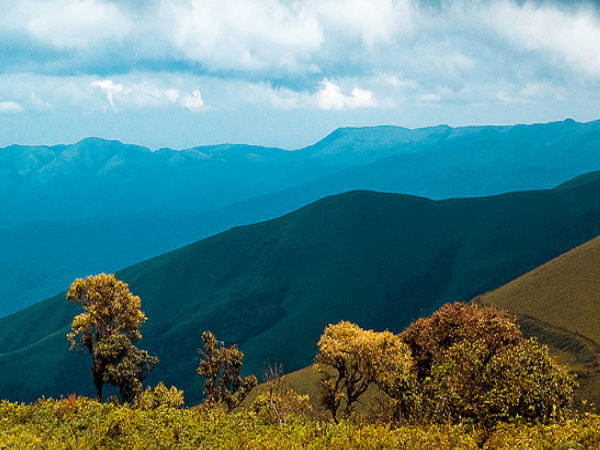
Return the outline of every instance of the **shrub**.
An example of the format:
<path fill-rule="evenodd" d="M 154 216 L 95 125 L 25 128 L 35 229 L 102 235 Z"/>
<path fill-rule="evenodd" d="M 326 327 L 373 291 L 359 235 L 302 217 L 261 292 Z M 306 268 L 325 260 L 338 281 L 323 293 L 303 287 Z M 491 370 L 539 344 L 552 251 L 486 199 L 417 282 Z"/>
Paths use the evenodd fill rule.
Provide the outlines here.
<path fill-rule="evenodd" d="M 417 378 L 422 396 L 422 414 L 426 419 L 440 422 L 459 422 L 466 419 L 488 426 L 500 420 L 524 419 L 542 422 L 552 416 L 563 416 L 572 406 L 575 383 L 567 368 L 559 364 L 549 353 L 547 347 L 540 345 L 537 341 L 524 339 L 516 322 L 511 316 L 494 308 L 456 303 L 451 305 L 445 305 L 429 318 L 421 319 L 411 325 L 400 335 L 413 351 L 417 362 L 418 372 Z"/>
<path fill-rule="evenodd" d="M 295 415 L 299 416 L 302 415 L 311 408 L 310 403 L 309 395 L 300 395 L 294 389 L 289 388 L 281 392 L 275 391 L 268 391 L 260 393 L 253 402 L 252 409 L 260 418 L 268 423 L 277 424 L 282 424 L 286 422 L 290 416 Z"/>
<path fill-rule="evenodd" d="M 162 381 L 153 389 L 149 387 L 135 398 L 134 408 L 145 410 L 154 410 L 160 408 L 170 408 L 181 409 L 184 404 L 184 398 L 183 391 L 178 389 L 174 386 L 167 388 Z"/>

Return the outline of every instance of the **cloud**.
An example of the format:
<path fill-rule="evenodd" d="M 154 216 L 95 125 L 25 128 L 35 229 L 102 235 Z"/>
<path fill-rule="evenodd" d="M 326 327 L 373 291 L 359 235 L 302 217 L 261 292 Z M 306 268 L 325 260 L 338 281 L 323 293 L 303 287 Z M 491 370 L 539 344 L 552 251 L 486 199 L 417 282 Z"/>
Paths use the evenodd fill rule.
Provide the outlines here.
<path fill-rule="evenodd" d="M 278 109 L 284 110 L 301 109 L 336 110 L 348 110 L 373 107 L 378 106 L 372 91 L 354 86 L 350 89 L 344 90 L 337 84 L 324 78 L 319 84 L 319 88 L 314 91 L 297 91 L 287 88 L 277 88 L 264 84 L 248 84 L 243 87 L 242 96 L 247 103 L 266 103 Z"/>
<path fill-rule="evenodd" d="M 323 40 L 322 32 L 317 19 L 302 2 L 286 2 L 278 0 L 193 0 L 183 1 L 162 2 L 158 12 L 162 18 L 160 32 L 175 54 L 189 61 L 200 62 L 209 70 L 269 71 L 270 70 L 295 72 L 307 70 L 306 57 L 319 48 Z"/>
<path fill-rule="evenodd" d="M 133 23 L 132 18 L 127 16 L 117 5 L 109 2 L 97 0 L 29 0 L 25 2 L 14 2 L 13 15 L 18 17 L 23 28 L 27 32 L 35 39 L 61 49 L 86 48 L 91 45 L 98 45 L 102 43 L 109 45 L 113 44 L 114 39 L 122 39 L 132 31 Z"/>
<path fill-rule="evenodd" d="M 413 120 L 413 110 L 449 123 L 461 109 L 472 111 L 476 120 L 496 121 L 499 111 L 511 111 L 516 119 L 556 116 L 589 117 L 600 92 L 600 12 L 591 1 L 573 3 L 539 0 L 150 0 L 34 0 L 19 2 L 0 0 L 0 92 L 9 93 L 12 107 L 3 102 L 3 110 L 50 114 L 74 113 L 101 114 L 106 117 L 164 111 L 166 121 L 210 110 L 212 115 L 254 114 L 262 110 L 268 117 L 293 116 L 372 117 L 381 122 Z"/>
<path fill-rule="evenodd" d="M 491 28 L 517 48 L 528 51 L 540 51 L 545 52 L 555 59 L 558 64 L 568 64 L 588 75 L 600 78 L 600 19 L 596 11 L 589 6 L 566 11 L 561 9 L 556 5 L 544 5 L 529 3 L 520 5 L 509 2 L 502 2 L 496 1 L 487 14 L 487 21 Z"/>
<path fill-rule="evenodd" d="M 72 75 L 82 73 L 107 77 L 139 71 L 180 71 L 256 81 L 285 82 L 303 90 L 324 78 L 335 79 L 352 76 L 372 77 L 382 73 L 402 73 L 405 78 L 418 79 L 421 84 L 444 82 L 458 84 L 464 79 L 498 75 L 498 68 L 505 67 L 502 76 L 518 77 L 524 70 L 551 78 L 553 71 L 568 75 L 583 75 L 600 80 L 600 20 L 594 3 L 579 2 L 570 8 L 555 2 L 508 0 L 442 0 L 438 2 L 407 0 L 153 0 L 146 2 L 99 0 L 34 0 L 23 2 L 0 1 L 3 11 L 0 22 L 0 53 L 6 45 L 20 57 L 4 58 L 0 71 L 22 71 L 24 66 L 33 73 Z"/>
<path fill-rule="evenodd" d="M 186 95 L 181 98 L 180 103 L 182 106 L 190 111 L 198 111 L 204 108 L 205 106 L 203 99 L 199 90 L 195 90 L 190 94 Z"/>
<path fill-rule="evenodd" d="M 106 95 L 108 101 L 113 108 L 114 106 L 114 94 L 130 92 L 130 89 L 126 89 L 122 84 L 116 84 L 110 79 L 106 79 L 102 80 L 94 80 L 90 85 L 90 86 L 101 89 Z"/>
<path fill-rule="evenodd" d="M 23 111 L 23 107 L 20 104 L 13 101 L 0 101 L 0 113 L 5 112 L 3 113 L 19 112 Z"/>
<path fill-rule="evenodd" d="M 368 107 L 372 107 L 376 105 L 372 92 L 368 90 L 354 87 L 349 95 L 344 95 L 339 86 L 327 80 L 324 80 L 321 89 L 311 96 L 312 100 L 310 103 L 314 103 L 317 108 L 327 110 L 334 109 L 338 110 L 343 109 L 351 109 Z"/>

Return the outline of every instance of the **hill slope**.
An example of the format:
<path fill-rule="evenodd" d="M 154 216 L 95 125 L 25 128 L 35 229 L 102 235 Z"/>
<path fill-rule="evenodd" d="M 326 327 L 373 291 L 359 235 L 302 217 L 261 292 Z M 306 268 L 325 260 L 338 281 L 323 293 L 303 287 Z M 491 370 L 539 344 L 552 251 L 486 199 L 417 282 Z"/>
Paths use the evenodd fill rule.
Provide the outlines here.
<path fill-rule="evenodd" d="M 326 198 L 278 219 L 231 230 L 117 272 L 142 299 L 143 308 L 150 320 L 144 327 L 142 345 L 162 359 L 149 382 L 161 379 L 184 388 L 188 402 L 200 399 L 200 384 L 195 370 L 201 331 L 210 329 L 227 342 L 238 342 L 246 353 L 247 370 L 260 374 L 266 362 L 281 361 L 288 372 L 309 365 L 314 355 L 316 342 L 325 325 L 345 318 L 367 328 L 400 330 L 419 315 L 429 313 L 445 301 L 472 297 L 499 286 L 554 257 L 600 234 L 600 172 L 557 189 L 511 193 L 493 197 L 434 201 L 413 196 L 357 191 Z M 0 320 L 0 397 L 28 400 L 43 395 L 91 392 L 88 356 L 68 353 L 65 335 L 75 310 L 60 295 Z"/>
<path fill-rule="evenodd" d="M 493 305 L 511 311 L 520 317 L 523 328 L 528 334 L 536 336 L 549 345 L 563 361 L 570 364 L 579 374 L 580 389 L 579 396 L 593 400 L 596 405 L 600 405 L 600 236 L 531 271 L 501 287 L 478 297 L 473 301 Z"/>
<path fill-rule="evenodd" d="M 525 334 L 536 337 L 549 346 L 558 358 L 577 371 L 580 386 L 576 392 L 579 400 L 586 399 L 593 402 L 596 406 L 600 405 L 600 236 L 563 254 L 496 289 L 476 297 L 473 301 L 479 304 L 489 304 L 510 311 L 518 316 Z M 309 367 L 284 375 L 285 384 L 304 394 L 308 393 L 311 397 L 313 409 L 320 410 L 318 399 L 320 390 L 318 375 Z"/>
<path fill-rule="evenodd" d="M 453 128 L 441 126 L 413 130 L 387 126 L 339 129 L 312 146 L 294 151 L 243 145 L 204 146 L 179 151 L 170 149 L 151 151 L 147 148 L 92 138 L 71 145 L 30 147 L 12 146 L 0 150 L 0 317 L 59 291 L 71 278 L 90 272 L 111 271 L 189 243 L 231 227 L 277 217 L 325 196 L 350 190 L 365 189 L 407 193 L 434 198 L 489 195 L 516 190 L 548 188 L 584 172 L 600 169 L 600 121 L 583 123 L 568 120 L 549 124 Z M 145 237 L 133 246 L 128 237 L 137 234 Z M 110 248 L 110 252 L 97 251 L 99 247 Z"/>

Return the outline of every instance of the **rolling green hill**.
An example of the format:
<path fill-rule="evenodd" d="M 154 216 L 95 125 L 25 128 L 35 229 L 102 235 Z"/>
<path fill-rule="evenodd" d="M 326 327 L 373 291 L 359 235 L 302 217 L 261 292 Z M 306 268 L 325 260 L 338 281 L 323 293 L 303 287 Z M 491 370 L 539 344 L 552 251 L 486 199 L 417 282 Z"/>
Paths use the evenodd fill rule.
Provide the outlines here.
<path fill-rule="evenodd" d="M 600 236 L 599 236 L 563 254 L 496 289 L 472 299 L 475 303 L 493 305 L 516 314 L 526 335 L 535 336 L 550 347 L 557 357 L 576 371 L 580 385 L 576 392 L 578 400 L 587 399 L 600 406 Z M 284 376 L 284 386 L 288 386 L 303 394 L 310 394 L 313 411 L 318 412 L 323 411 L 318 402 L 320 389 L 318 376 L 310 366 L 288 374 Z M 245 402 L 249 405 L 256 392 Z"/>
<path fill-rule="evenodd" d="M 459 127 L 439 126 L 417 129 L 386 126 L 338 129 L 313 145 L 295 151 L 246 145 L 213 145 L 182 150 L 164 149 L 152 151 L 148 148 L 95 138 L 88 138 L 71 145 L 43 146 L 12 146 L 0 149 L 0 318 L 59 292 L 74 278 L 92 272 L 117 270 L 233 227 L 279 217 L 326 196 L 353 190 L 370 190 L 409 194 L 436 199 L 493 195 L 520 190 L 549 188 L 580 174 L 600 169 L 600 121 L 582 123 L 566 121 L 527 125 Z"/>
<path fill-rule="evenodd" d="M 184 389 L 189 403 L 200 399 L 200 381 L 195 372 L 200 335 L 207 328 L 229 343 L 238 342 L 246 354 L 247 370 L 259 374 L 269 361 L 281 361 L 288 372 L 308 366 L 314 357 L 316 341 L 326 324 L 346 319 L 368 328 L 400 330 L 411 321 L 450 300 L 468 299 L 497 287 L 560 254 L 600 234 L 600 172 L 551 190 L 519 192 L 490 197 L 434 201 L 414 196 L 358 191 L 328 197 L 278 219 L 237 228 L 122 270 L 116 275 L 130 283 L 131 290 L 142 297 L 142 306 L 149 319 L 143 330 L 141 345 L 159 356 L 161 361 L 148 380 L 151 384 L 161 379 Z M 75 309 L 65 301 L 64 293 L 0 320 L 0 398 L 30 400 L 43 394 L 55 396 L 72 392 L 88 394 L 92 391 L 88 355 L 68 353 L 65 335 Z"/>
<path fill-rule="evenodd" d="M 527 334 L 534 335 L 550 346 L 562 361 L 572 366 L 579 375 L 579 397 L 589 399 L 600 406 L 600 236 L 552 260 L 497 289 L 475 298 L 475 302 L 489 304 L 508 310 L 519 316 L 522 326 Z"/>

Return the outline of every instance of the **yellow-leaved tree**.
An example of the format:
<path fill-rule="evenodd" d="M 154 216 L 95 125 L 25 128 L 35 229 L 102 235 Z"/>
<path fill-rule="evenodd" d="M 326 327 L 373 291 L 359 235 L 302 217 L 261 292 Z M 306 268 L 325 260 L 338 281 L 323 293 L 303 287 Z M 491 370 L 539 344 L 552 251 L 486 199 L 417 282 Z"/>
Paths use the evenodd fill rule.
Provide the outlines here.
<path fill-rule="evenodd" d="M 132 342 L 141 339 L 140 327 L 147 319 L 141 308 L 141 299 L 131 293 L 127 284 L 111 274 L 102 274 L 74 280 L 67 293 L 67 300 L 81 306 L 84 311 L 73 319 L 71 332 L 66 335 L 72 350 L 88 350 L 92 358 L 92 372 L 98 400 L 102 399 L 103 383 L 115 384 L 120 388 L 124 401 L 130 401 L 133 394 L 141 389 L 141 381 L 156 364 L 158 360 L 133 346 Z"/>
<path fill-rule="evenodd" d="M 402 409 L 408 406 L 415 382 L 415 378 L 410 350 L 399 337 L 388 331 L 378 332 L 362 329 L 358 325 L 345 321 L 327 326 L 318 343 L 319 352 L 315 360 L 315 368 L 321 377 L 321 402 L 325 408 L 329 410 L 336 422 L 339 412 L 346 417 L 352 413 L 354 403 L 366 392 L 370 385 L 375 384 L 394 399 L 397 415 L 402 414 Z"/>

